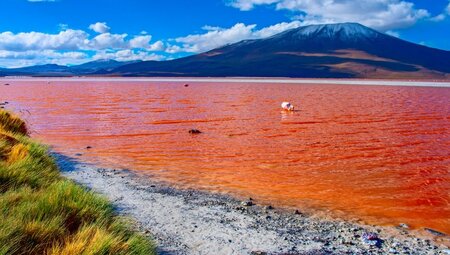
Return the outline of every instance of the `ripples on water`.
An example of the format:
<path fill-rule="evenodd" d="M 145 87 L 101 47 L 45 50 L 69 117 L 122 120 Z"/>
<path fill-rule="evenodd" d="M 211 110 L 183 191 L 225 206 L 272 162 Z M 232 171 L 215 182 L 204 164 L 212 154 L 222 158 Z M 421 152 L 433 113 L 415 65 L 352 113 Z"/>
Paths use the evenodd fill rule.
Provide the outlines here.
<path fill-rule="evenodd" d="M 450 233 L 449 181 L 450 151 L 450 88 L 363 86 L 309 85 L 222 83 L 193 83 L 184 88 L 183 83 L 127 82 L 34 82 L 28 81 L 0 87 L 0 100 L 8 100 L 16 110 L 25 109 L 30 113 L 23 112 L 35 136 L 54 146 L 57 151 L 70 155 L 83 151 L 82 160 L 108 167 L 120 167 L 149 172 L 156 178 L 187 188 L 197 188 L 242 196 L 252 196 L 271 204 L 339 211 L 374 223 L 387 224 L 408 223 L 416 227 L 430 227 Z M 299 111 L 289 113 L 280 111 L 281 101 L 291 101 Z M 202 134 L 193 136 L 187 132 L 192 128 L 200 129 Z M 87 145 L 93 146 L 91 150 L 85 151 Z"/>

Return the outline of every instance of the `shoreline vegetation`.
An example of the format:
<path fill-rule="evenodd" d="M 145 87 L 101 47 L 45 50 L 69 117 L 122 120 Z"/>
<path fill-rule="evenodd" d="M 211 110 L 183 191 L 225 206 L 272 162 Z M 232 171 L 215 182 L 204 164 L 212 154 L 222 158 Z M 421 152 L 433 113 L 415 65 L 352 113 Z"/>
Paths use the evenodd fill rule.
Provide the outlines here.
<path fill-rule="evenodd" d="M 48 153 L 47 148 L 30 139 L 25 122 L 10 112 L 0 109 L 0 254 L 147 254 L 155 254 L 155 245 L 147 236 L 137 233 L 131 228 L 133 224 L 130 220 L 118 216 L 113 206 L 107 199 L 88 190 L 62 176 L 54 160 Z"/>

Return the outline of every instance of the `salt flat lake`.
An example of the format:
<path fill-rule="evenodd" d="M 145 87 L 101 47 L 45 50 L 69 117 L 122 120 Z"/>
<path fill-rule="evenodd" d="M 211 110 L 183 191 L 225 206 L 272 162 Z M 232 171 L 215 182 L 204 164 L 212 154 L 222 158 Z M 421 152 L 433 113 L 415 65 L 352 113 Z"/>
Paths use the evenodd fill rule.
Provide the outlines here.
<path fill-rule="evenodd" d="M 56 151 L 79 160 L 105 167 L 129 169 L 168 183 L 180 188 L 191 188 L 222 193 L 244 198 L 251 197 L 268 204 L 311 210 L 343 217 L 358 218 L 373 224 L 392 224 L 407 223 L 416 228 L 427 227 L 450 233 L 450 84 L 429 82 L 423 84 L 394 81 L 297 80 L 293 80 L 221 79 L 53 79 L 0 79 L 0 101 L 9 101 L 8 109 L 18 112 L 28 123 L 34 137 L 50 145 Z M 298 107 L 296 112 L 280 111 L 281 101 L 289 101 Z M 187 132 L 193 128 L 201 130 L 202 134 L 192 135 Z"/>

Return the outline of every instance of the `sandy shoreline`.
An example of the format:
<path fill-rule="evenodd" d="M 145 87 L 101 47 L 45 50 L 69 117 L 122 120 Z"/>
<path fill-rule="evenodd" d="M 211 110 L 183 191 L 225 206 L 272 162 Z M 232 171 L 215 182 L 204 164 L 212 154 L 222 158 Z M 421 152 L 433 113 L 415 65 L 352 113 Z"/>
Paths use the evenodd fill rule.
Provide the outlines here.
<path fill-rule="evenodd" d="M 402 80 L 350 79 L 316 78 L 318 79 L 298 78 L 269 78 L 233 77 L 219 78 L 209 77 L 205 78 L 197 77 L 119 77 L 1 77 L 0 82 L 31 81 L 46 81 L 83 82 L 182 82 L 187 83 L 192 82 L 201 83 L 205 82 L 210 83 L 212 82 L 217 83 L 274 83 L 293 84 L 311 84 L 334 85 L 354 85 L 377 86 L 401 86 L 424 87 L 443 87 L 450 88 L 450 80 Z"/>
<path fill-rule="evenodd" d="M 57 161 L 65 176 L 108 197 L 118 209 L 121 214 L 129 216 L 136 220 L 141 231 L 152 235 L 157 240 L 160 254 L 450 254 L 447 246 L 433 242 L 433 238 L 448 238 L 429 235 L 431 238 L 418 238 L 407 229 L 401 228 L 368 226 L 349 222 L 327 220 L 308 215 L 298 214 L 281 209 L 272 209 L 258 205 L 258 201 L 253 201 L 256 205 L 249 206 L 229 197 L 190 190 L 178 190 L 136 175 L 132 171 L 98 168 L 94 166 L 75 161 L 67 157 L 55 154 Z M 380 238 L 371 242 L 363 238 L 364 233 L 374 232 Z"/>

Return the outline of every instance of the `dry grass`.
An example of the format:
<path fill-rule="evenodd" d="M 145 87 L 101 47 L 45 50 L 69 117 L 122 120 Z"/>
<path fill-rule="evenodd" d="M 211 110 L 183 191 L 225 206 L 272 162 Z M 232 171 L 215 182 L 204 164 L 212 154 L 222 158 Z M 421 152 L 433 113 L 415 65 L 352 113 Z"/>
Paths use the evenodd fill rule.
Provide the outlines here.
<path fill-rule="evenodd" d="M 28 131 L 26 125 L 26 123 L 17 116 L 9 112 L 4 110 L 0 110 L 0 130 L 5 130 L 9 131 L 13 133 L 17 133 L 21 135 L 27 135 Z"/>
<path fill-rule="evenodd" d="M 112 205 L 105 199 L 60 176 L 59 172 L 53 160 L 47 153 L 46 148 L 34 142 L 28 137 L 26 128 L 21 120 L 12 114 L 0 110 L 0 254 L 155 254 L 154 244 L 147 238 L 134 232 L 130 227 L 130 223 L 117 217 L 114 213 Z"/>

